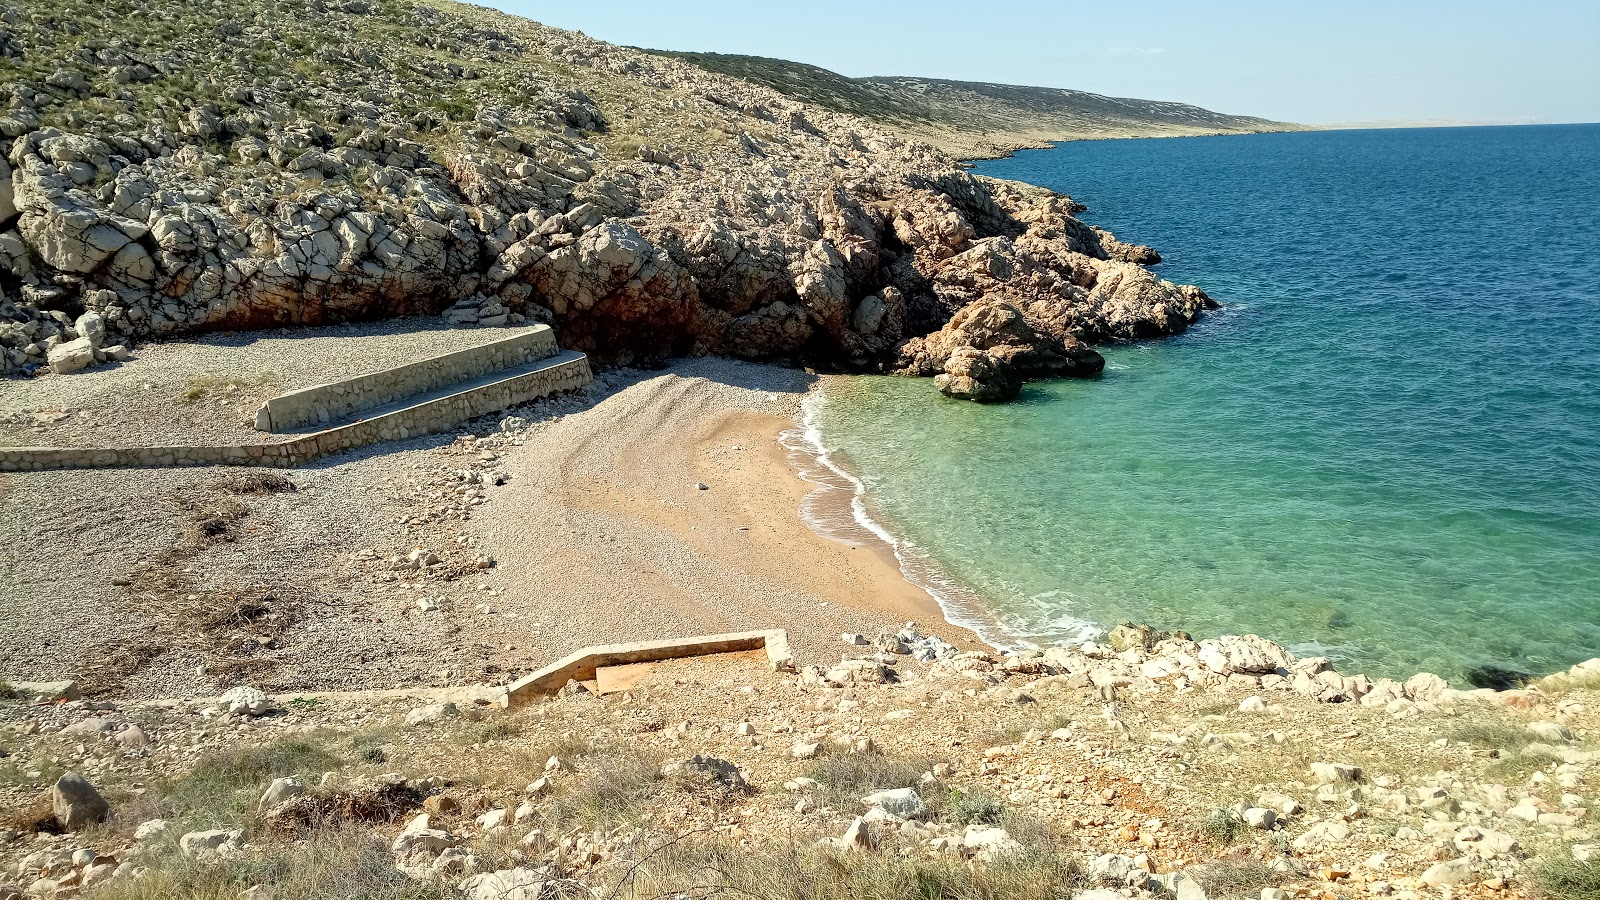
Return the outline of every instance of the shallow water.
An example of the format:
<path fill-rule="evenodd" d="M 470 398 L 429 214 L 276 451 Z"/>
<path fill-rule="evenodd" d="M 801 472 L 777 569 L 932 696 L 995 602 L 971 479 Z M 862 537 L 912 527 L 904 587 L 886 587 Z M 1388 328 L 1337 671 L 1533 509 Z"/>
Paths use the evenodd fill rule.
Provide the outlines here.
<path fill-rule="evenodd" d="M 1600 653 L 1600 179 L 1600 125 L 1344 132 L 1072 143 L 981 165 L 980 172 L 1054 187 L 1089 205 L 1086 220 L 1162 250 L 1161 277 L 1201 285 L 1226 306 L 1172 341 L 1102 348 L 1109 363 L 1102 379 L 1029 385 L 1018 404 L 989 407 L 940 399 L 928 380 L 868 378 L 835 381 L 813 413 L 824 443 L 867 487 L 869 510 L 903 541 L 903 553 L 929 555 L 954 585 L 978 595 L 1015 639 L 1046 641 L 1081 636 L 1125 618 L 1205 634 L 1253 631 L 1377 675 L 1432 670 L 1454 678 L 1479 663 L 1542 673 Z"/>

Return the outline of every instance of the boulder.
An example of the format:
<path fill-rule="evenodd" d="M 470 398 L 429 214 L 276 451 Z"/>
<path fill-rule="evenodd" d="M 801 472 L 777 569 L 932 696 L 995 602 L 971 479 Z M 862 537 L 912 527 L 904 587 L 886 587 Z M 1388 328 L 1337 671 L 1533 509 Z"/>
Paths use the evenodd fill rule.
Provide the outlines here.
<path fill-rule="evenodd" d="M 953 351 L 944 364 L 944 371 L 934 377 L 935 387 L 944 395 L 956 399 L 980 402 L 1005 402 L 1015 399 L 1020 392 L 1021 384 L 1011 367 L 1003 361 L 970 347 L 961 347 Z"/>
<path fill-rule="evenodd" d="M 86 338 L 79 338 L 56 345 L 47 351 L 46 359 L 52 370 L 58 374 L 69 374 L 83 370 L 94 363 L 94 345 Z"/>
<path fill-rule="evenodd" d="M 404 721 L 406 726 L 413 727 L 438 722 L 448 718 L 454 718 L 459 716 L 459 711 L 454 703 L 444 702 L 422 706 L 411 710 L 407 714 Z"/>
<path fill-rule="evenodd" d="M 223 694 L 220 699 L 220 709 L 227 714 L 250 716 L 260 716 L 272 711 L 270 699 L 265 693 L 254 687 L 242 686 L 231 689 Z"/>
<path fill-rule="evenodd" d="M 79 831 L 91 825 L 106 821 L 111 815 L 111 806 L 89 782 L 77 773 L 69 772 L 62 775 L 53 786 L 51 793 L 52 808 L 58 825 L 66 831 Z"/>
<path fill-rule="evenodd" d="M 18 681 L 9 681 L 13 692 L 30 705 L 37 705 L 59 701 L 74 701 L 81 698 L 76 681 L 68 680 L 48 682 Z"/>

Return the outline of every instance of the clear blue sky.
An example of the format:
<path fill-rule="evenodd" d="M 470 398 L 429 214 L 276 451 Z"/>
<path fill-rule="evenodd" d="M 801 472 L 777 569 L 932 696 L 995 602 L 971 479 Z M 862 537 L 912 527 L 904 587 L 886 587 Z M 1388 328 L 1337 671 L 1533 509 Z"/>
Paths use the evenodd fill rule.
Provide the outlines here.
<path fill-rule="evenodd" d="M 668 0 L 477 0 L 554 26 L 575 29 L 608 42 L 662 49 L 742 53 L 804 61 L 851 76 L 909 75 L 1073 88 L 1114 95 L 1189 102 L 1224 112 L 1311 123 L 1383 120 L 1453 120 L 1477 122 L 1600 122 L 1600 0 L 1316 2 L 1192 2 L 1152 0 L 1135 4 L 1059 2 L 951 3 L 940 0 L 811 0 L 807 2 L 672 2 Z"/>

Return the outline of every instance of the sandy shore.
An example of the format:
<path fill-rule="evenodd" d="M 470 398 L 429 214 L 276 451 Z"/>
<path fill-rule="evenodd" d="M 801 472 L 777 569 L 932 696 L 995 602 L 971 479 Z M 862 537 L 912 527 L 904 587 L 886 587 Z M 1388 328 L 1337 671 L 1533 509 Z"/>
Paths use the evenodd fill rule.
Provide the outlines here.
<path fill-rule="evenodd" d="M 527 429 L 504 434 L 490 418 L 447 434 L 376 446 L 286 473 L 298 488 L 292 493 L 234 495 L 221 487 L 240 470 L 206 469 L 21 473 L 0 476 L 0 573 L 10 587 L 0 603 L 10 627 L 0 630 L 0 675 L 23 680 L 76 677 L 112 695 L 150 697 L 206 695 L 245 680 L 273 690 L 338 690 L 450 684 L 511 678 L 589 644 L 758 628 L 785 627 L 802 663 L 838 660 L 841 632 L 877 633 L 911 620 L 961 646 L 982 646 L 971 632 L 947 624 L 933 598 L 904 579 L 887 547 L 871 534 L 851 543 L 812 532 L 798 514 L 809 486 L 780 442 L 815 379 L 794 370 L 709 359 L 682 362 L 663 372 L 615 372 L 585 391 L 508 412 L 529 420 Z M 196 514 L 230 503 L 249 509 L 224 539 L 196 547 L 190 539 Z M 431 574 L 396 570 L 388 561 L 415 548 L 436 552 L 445 563 Z M 483 481 L 476 494 L 462 495 L 464 476 Z M 26 402 L 30 385 L 18 382 L 8 395 Z M 249 616 L 216 615 L 243 601 Z M 488 570 L 471 565 L 483 553 L 497 560 Z M 251 365 L 276 366 L 270 353 Z"/>
<path fill-rule="evenodd" d="M 963 645 L 976 640 L 971 633 L 946 625 L 934 598 L 905 580 L 887 547 L 877 540 L 846 542 L 820 536 L 798 516 L 802 501 L 816 487 L 800 479 L 778 436 L 791 427 L 810 378 L 791 370 L 700 360 L 633 383 L 600 403 L 537 434 L 510 460 L 511 483 L 476 522 L 484 548 L 497 557 L 496 577 L 520 613 L 551 628 L 609 641 L 782 626 L 803 654 L 836 659 L 841 631 L 875 632 L 911 620 Z"/>

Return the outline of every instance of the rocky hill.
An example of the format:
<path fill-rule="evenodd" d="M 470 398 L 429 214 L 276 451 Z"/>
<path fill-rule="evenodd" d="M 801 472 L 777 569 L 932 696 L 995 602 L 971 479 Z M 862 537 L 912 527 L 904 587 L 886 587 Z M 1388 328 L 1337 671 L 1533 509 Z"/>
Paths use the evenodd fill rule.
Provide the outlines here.
<path fill-rule="evenodd" d="M 1068 197 L 973 176 L 932 147 L 888 133 L 873 122 L 667 57 L 634 51 L 482 8 L 405 0 L 210 0 L 153 7 L 65 0 L 0 6 L 0 270 L 0 367 L 6 374 L 62 373 L 127 354 L 138 342 L 187 334 L 442 313 L 453 324 L 553 321 L 563 343 L 609 362 L 649 362 L 675 355 L 712 353 L 866 371 L 943 372 L 954 393 L 987 400 L 1010 396 L 1019 378 L 1097 370 L 1088 342 L 1179 332 L 1210 302 L 1201 291 L 1161 281 L 1138 264 L 1160 258 L 1080 223 Z M 977 300 L 1006 307 L 926 346 L 917 342 Z"/>
<path fill-rule="evenodd" d="M 1076 90 L 896 76 L 849 78 L 816 66 L 782 60 L 730 54 L 681 52 L 669 54 L 712 71 L 756 82 L 803 102 L 871 119 L 894 131 L 931 144 L 962 159 L 1004 155 L 1017 148 L 1042 146 L 1055 141 L 1104 138 L 1156 137 L 1300 130 L 1303 126 L 1253 117 L 1223 114 L 1188 104 L 1113 97 Z"/>

